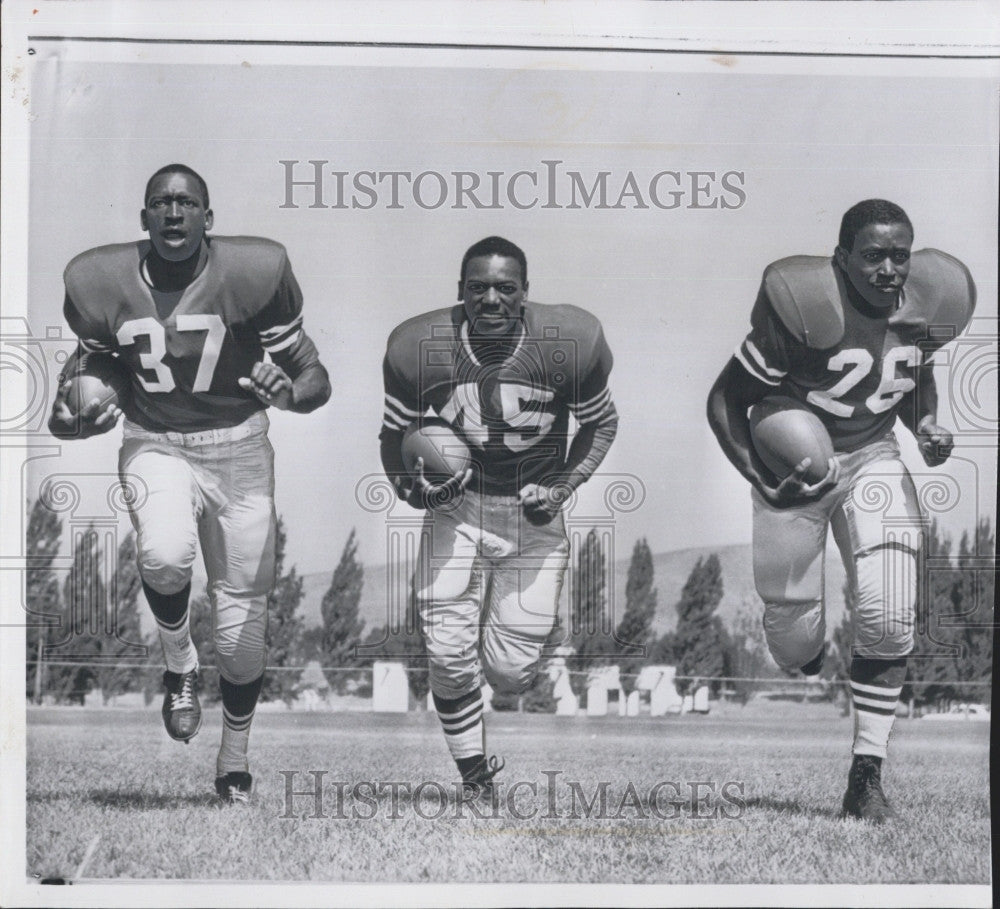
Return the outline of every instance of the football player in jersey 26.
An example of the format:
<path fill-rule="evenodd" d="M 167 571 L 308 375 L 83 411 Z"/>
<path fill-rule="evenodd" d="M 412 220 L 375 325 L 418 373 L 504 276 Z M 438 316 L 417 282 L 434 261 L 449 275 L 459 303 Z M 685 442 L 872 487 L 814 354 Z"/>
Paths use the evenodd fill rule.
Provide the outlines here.
<path fill-rule="evenodd" d="M 893 429 L 897 416 L 916 438 L 924 461 L 931 467 L 944 463 L 953 449 L 952 433 L 937 424 L 933 355 L 967 326 L 975 304 L 975 288 L 967 268 L 955 258 L 933 249 L 911 252 L 915 232 L 903 209 L 885 200 L 865 200 L 844 213 L 834 257 L 793 256 L 768 265 L 751 317 L 751 329 L 709 393 L 708 420 L 726 456 L 753 487 L 753 563 L 756 588 L 765 605 L 764 624 L 769 650 L 780 668 L 818 675 L 826 652 L 823 589 L 824 548 L 829 527 L 842 555 L 854 597 L 850 685 L 855 718 L 852 762 L 842 814 L 881 824 L 897 816 L 882 790 L 881 771 L 911 650 L 923 522 L 912 478 L 903 464 Z M 751 405 L 776 392 L 799 401 L 820 417 L 832 440 L 834 455 L 820 480 L 806 482 L 807 460 L 780 481 L 770 473 L 753 449 L 747 413 Z"/>
<path fill-rule="evenodd" d="M 188 611 L 193 563 L 200 542 L 208 577 L 224 719 L 215 790 L 224 802 L 247 802 L 252 787 L 246 748 L 266 662 L 267 597 L 273 588 L 275 528 L 273 452 L 267 436 L 267 406 L 306 414 L 326 402 L 331 392 L 327 374 L 302 326 L 302 296 L 283 246 L 269 240 L 249 237 L 208 237 L 213 221 L 206 182 L 188 166 L 170 163 L 149 178 L 140 219 L 149 239 L 101 247 L 77 255 L 65 269 L 65 317 L 79 339 L 78 354 L 115 356 L 131 374 L 118 467 L 124 484 L 134 475 L 141 492 L 130 507 L 144 592 L 157 622 L 166 668 L 162 717 L 170 738 L 187 742 L 198 732 L 202 715 L 197 693 L 198 657 L 190 636 Z M 64 382 L 56 396 L 49 427 L 60 438 L 82 438 L 112 429 L 121 414 L 117 407 L 69 409 Z"/>
<path fill-rule="evenodd" d="M 503 763 L 486 754 L 481 688 L 484 677 L 497 692 L 522 693 L 534 682 L 544 644 L 553 628 L 569 550 L 562 508 L 567 499 L 600 465 L 616 434 L 618 417 L 607 385 L 613 359 L 598 319 L 574 305 L 543 305 L 528 301 L 527 261 L 521 249 L 501 237 L 489 237 L 471 246 L 462 258 L 457 305 L 429 312 L 402 323 L 390 334 L 384 364 L 384 419 L 380 437 L 382 464 L 401 498 L 426 511 L 413 590 L 429 657 L 430 687 L 449 750 L 457 763 L 466 796 L 492 795 L 492 779 Z M 435 485 L 425 477 L 419 463 L 413 475 L 405 471 L 400 445 L 408 427 L 430 415 L 447 422 L 470 449 L 472 466 Z"/>

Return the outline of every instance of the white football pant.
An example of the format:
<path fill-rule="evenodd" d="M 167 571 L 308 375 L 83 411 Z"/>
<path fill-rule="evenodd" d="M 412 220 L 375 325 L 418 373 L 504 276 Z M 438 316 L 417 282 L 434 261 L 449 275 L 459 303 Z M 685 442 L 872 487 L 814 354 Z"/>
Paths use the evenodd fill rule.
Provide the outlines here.
<path fill-rule="evenodd" d="M 918 557 L 922 542 L 922 522 L 914 484 L 900 458 L 896 439 L 891 434 L 854 452 L 837 455 L 841 468 L 838 484 L 819 499 L 788 509 L 775 509 L 753 490 L 753 563 L 756 588 L 765 604 L 764 626 L 770 652 L 780 667 L 795 670 L 817 655 L 825 639 L 823 580 L 827 529 L 831 526 L 857 603 L 853 619 L 855 654 L 876 659 L 896 659 L 912 651 Z"/>
<path fill-rule="evenodd" d="M 236 427 L 193 433 L 151 433 L 126 420 L 118 465 L 123 484 L 138 486 L 138 500 L 130 506 L 131 521 L 136 530 L 139 567 L 144 582 L 164 595 L 177 592 L 190 582 L 197 547 L 200 542 L 208 579 L 208 591 L 212 604 L 216 654 L 221 675 L 234 684 L 246 684 L 262 675 L 266 662 L 267 597 L 274 585 L 275 531 L 273 450 L 267 437 L 268 419 L 262 411 Z M 129 484 L 127 474 L 134 474 L 141 482 Z"/>
<path fill-rule="evenodd" d="M 428 510 L 424 523 L 413 588 L 430 659 L 430 687 L 439 697 L 456 698 L 482 686 L 481 672 L 495 691 L 518 693 L 530 687 L 537 672 L 542 648 L 554 624 L 569 551 L 563 516 L 559 514 L 545 527 L 529 524 L 516 497 L 482 495 L 467 490 L 460 501 L 443 509 Z"/>

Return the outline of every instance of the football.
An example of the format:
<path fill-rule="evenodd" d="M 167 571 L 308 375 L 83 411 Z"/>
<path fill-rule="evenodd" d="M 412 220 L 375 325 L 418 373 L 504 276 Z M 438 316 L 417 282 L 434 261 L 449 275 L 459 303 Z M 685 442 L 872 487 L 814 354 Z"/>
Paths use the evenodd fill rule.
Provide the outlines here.
<path fill-rule="evenodd" d="M 754 447 L 761 460 L 777 478 L 782 479 L 788 476 L 797 464 L 807 457 L 812 459 L 803 479 L 811 485 L 822 480 L 828 472 L 828 462 L 834 453 L 830 436 L 822 422 L 806 405 L 792 398 L 783 396 L 770 396 L 755 405 L 750 410 L 750 429 Z"/>
<path fill-rule="evenodd" d="M 402 441 L 402 456 L 405 467 L 411 473 L 415 473 L 417 458 L 423 458 L 423 476 L 433 484 L 439 484 L 470 467 L 471 456 L 468 446 L 445 421 L 438 419 L 425 419 L 410 426 L 404 434 Z"/>
<path fill-rule="evenodd" d="M 73 414 L 77 414 L 91 401 L 95 399 L 99 400 L 99 411 L 105 410 L 107 406 L 112 404 L 121 407 L 128 394 L 130 376 L 125 366 L 116 358 L 108 354 L 84 354 L 77 362 L 66 379 L 69 385 L 67 396 L 67 404 Z"/>

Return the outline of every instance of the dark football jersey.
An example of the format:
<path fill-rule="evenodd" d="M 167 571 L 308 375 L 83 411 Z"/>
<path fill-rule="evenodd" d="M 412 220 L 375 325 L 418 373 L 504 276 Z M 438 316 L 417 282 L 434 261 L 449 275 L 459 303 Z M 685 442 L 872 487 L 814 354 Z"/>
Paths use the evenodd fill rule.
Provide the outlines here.
<path fill-rule="evenodd" d="M 168 294 L 152 288 L 144 262 L 151 249 L 148 240 L 91 249 L 74 258 L 65 270 L 65 317 L 86 351 L 115 352 L 132 371 L 131 397 L 126 416 L 148 430 L 188 432 L 236 425 L 264 407 L 255 395 L 239 387 L 237 379 L 249 376 L 254 364 L 263 359 L 264 353 L 279 354 L 292 348 L 302 336 L 302 297 L 283 246 L 266 239 L 243 237 L 214 237 L 209 240 L 207 263 L 196 279 L 184 290 Z"/>
<path fill-rule="evenodd" d="M 903 397 L 915 388 L 915 369 L 929 361 L 935 351 L 965 328 L 974 306 L 974 287 L 960 262 L 933 249 L 913 253 L 911 273 L 902 291 L 898 307 L 888 316 L 850 297 L 840 270 L 831 259 L 796 257 L 773 264 L 765 274 L 751 317 L 751 330 L 734 356 L 753 376 L 809 406 L 825 423 L 836 451 L 853 452 L 891 430 Z"/>
<path fill-rule="evenodd" d="M 398 433 L 429 412 L 448 422 L 468 444 L 486 494 L 513 495 L 526 484 L 555 476 L 563 470 L 570 438 L 569 415 L 581 425 L 601 419 L 614 411 L 608 381 L 613 360 L 598 319 L 573 305 L 549 306 L 525 302 L 517 336 L 508 343 L 479 344 L 470 339 L 462 305 L 427 313 L 403 323 L 390 336 L 384 363 L 385 404 L 383 433 Z"/>

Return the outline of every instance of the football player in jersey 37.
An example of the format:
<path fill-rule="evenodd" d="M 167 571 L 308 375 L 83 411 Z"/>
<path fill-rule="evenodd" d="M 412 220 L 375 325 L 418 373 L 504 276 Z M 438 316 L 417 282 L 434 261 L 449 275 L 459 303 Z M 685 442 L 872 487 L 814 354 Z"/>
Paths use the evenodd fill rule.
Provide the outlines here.
<path fill-rule="evenodd" d="M 327 373 L 302 326 L 302 296 L 283 247 L 269 240 L 249 237 L 208 237 L 213 221 L 206 181 L 184 164 L 169 164 L 149 179 L 139 220 L 149 239 L 101 247 L 77 255 L 66 268 L 64 313 L 84 352 L 102 352 L 117 357 L 131 375 L 118 468 L 124 485 L 134 475 L 143 488 L 131 509 L 143 588 L 157 624 L 165 662 L 163 720 L 171 739 L 187 742 L 198 732 L 202 715 L 197 693 L 198 654 L 190 638 L 188 608 L 193 563 L 199 543 L 207 571 L 223 709 L 222 739 L 216 766 L 216 793 L 226 803 L 248 802 L 252 784 L 247 757 L 249 733 L 266 666 L 267 597 L 273 588 L 275 527 L 273 452 L 267 436 L 267 406 L 307 414 L 327 401 L 331 392 Z M 86 407 L 77 415 L 68 407 L 65 383 L 57 394 L 48 426 L 58 438 L 78 438 L 109 431 L 118 422 L 118 409 Z"/>
<path fill-rule="evenodd" d="M 463 780 L 463 792 L 471 798 L 493 794 L 492 779 L 503 763 L 486 755 L 481 689 L 484 677 L 497 692 L 524 692 L 534 681 L 544 644 L 553 627 L 569 550 L 562 509 L 566 500 L 599 466 L 616 435 L 618 418 L 607 383 L 613 360 L 598 319 L 574 305 L 543 305 L 528 301 L 527 261 L 520 247 L 495 235 L 472 245 L 462 258 L 457 305 L 432 311 L 403 322 L 390 335 L 384 362 L 384 419 L 380 437 L 382 464 L 401 498 L 426 511 L 413 591 L 429 656 L 430 686 L 447 744 Z M 468 447 L 472 463 L 443 482 L 431 483 L 418 464 L 414 475 L 406 471 L 400 447 L 408 427 L 430 415 L 447 422 Z"/>
<path fill-rule="evenodd" d="M 855 601 L 850 686 L 855 715 L 852 760 L 842 814 L 881 824 L 897 816 L 882 790 L 881 771 L 913 642 L 914 613 L 923 522 L 913 482 L 902 461 L 893 429 L 897 416 L 914 435 L 927 466 L 941 465 L 952 453 L 953 435 L 937 423 L 933 357 L 937 350 L 967 327 L 975 304 L 975 286 L 964 264 L 934 248 L 911 252 L 915 232 L 906 213 L 894 203 L 877 199 L 860 202 L 845 213 L 833 257 L 794 256 L 768 265 L 751 317 L 751 329 L 713 386 L 708 401 L 708 420 L 726 456 L 753 488 L 753 562 L 756 588 L 765 605 L 764 624 L 769 650 L 780 667 L 809 676 L 819 674 L 825 653 L 823 574 L 825 542 L 830 528 L 841 553 Z M 828 429 L 834 452 L 824 476 L 809 484 L 805 461 L 779 482 L 753 451 L 747 409 L 773 393 L 785 394 L 812 410 Z"/>

